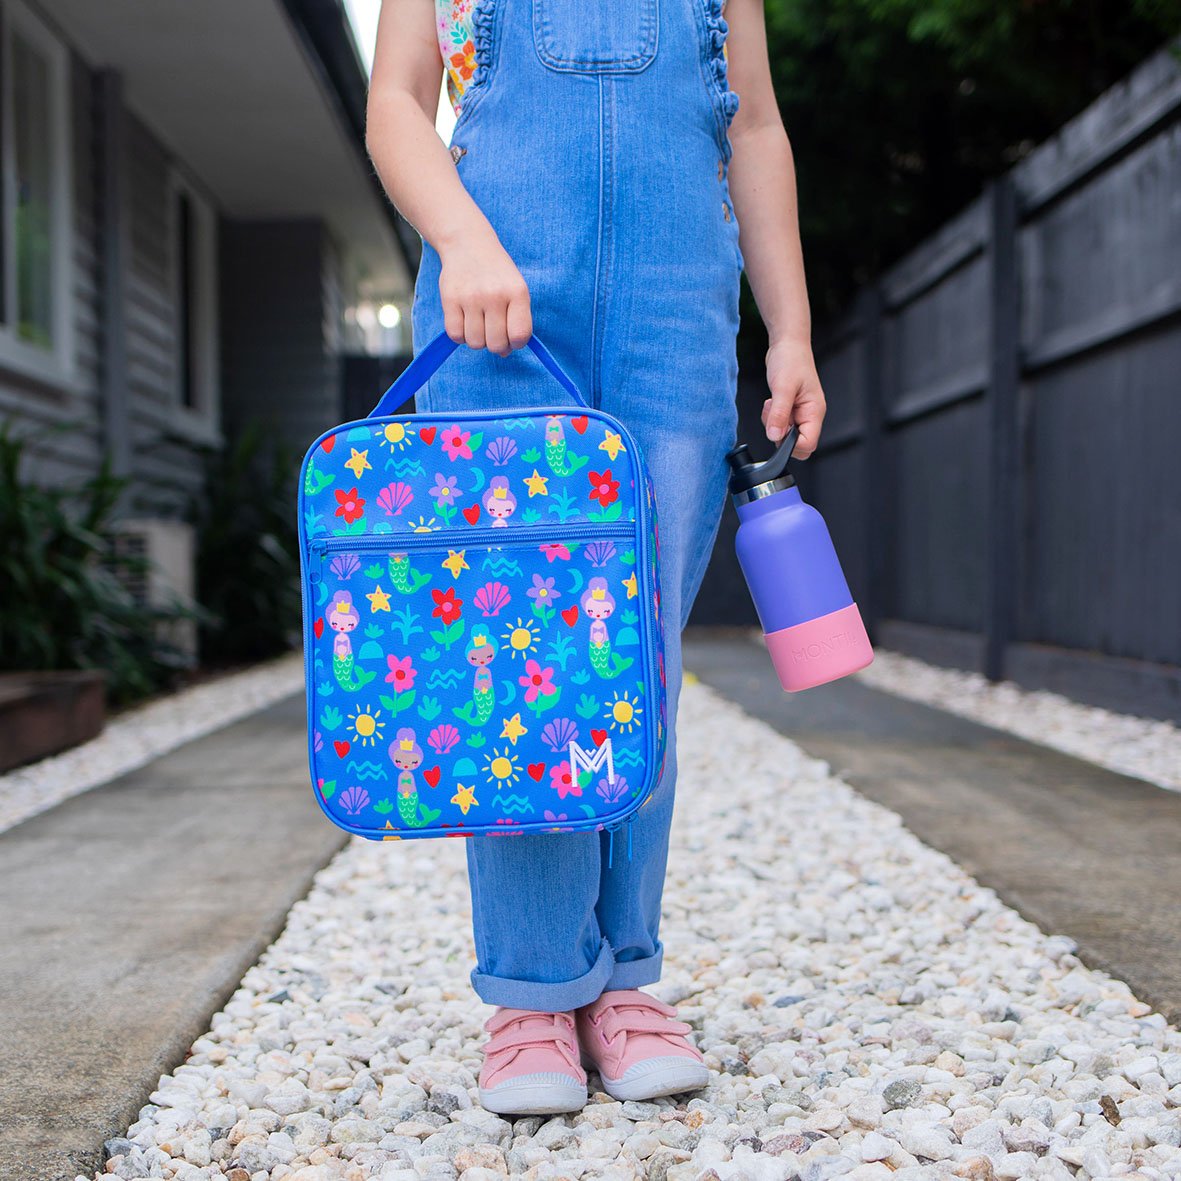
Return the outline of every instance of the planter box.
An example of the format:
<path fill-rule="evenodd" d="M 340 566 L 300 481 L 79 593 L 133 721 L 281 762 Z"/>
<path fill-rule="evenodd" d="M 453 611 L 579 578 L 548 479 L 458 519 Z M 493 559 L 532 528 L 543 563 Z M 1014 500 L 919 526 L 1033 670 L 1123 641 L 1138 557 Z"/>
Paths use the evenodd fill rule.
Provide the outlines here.
<path fill-rule="evenodd" d="M 105 678 L 100 670 L 38 672 L 0 673 L 0 773 L 69 748 L 98 735 L 105 723 Z"/>

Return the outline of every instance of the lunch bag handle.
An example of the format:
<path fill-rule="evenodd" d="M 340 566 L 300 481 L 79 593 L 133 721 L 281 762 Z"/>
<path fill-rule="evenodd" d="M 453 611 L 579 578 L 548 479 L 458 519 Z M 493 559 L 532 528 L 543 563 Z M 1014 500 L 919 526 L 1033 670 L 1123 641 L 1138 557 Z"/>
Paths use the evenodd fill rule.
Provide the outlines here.
<path fill-rule="evenodd" d="M 443 331 L 416 355 L 377 403 L 370 415 L 374 417 L 396 413 L 398 408 L 426 383 L 451 355 L 459 345 Z M 536 335 L 532 335 L 526 343 L 548 371 L 581 407 L 590 407 L 576 385 Z"/>

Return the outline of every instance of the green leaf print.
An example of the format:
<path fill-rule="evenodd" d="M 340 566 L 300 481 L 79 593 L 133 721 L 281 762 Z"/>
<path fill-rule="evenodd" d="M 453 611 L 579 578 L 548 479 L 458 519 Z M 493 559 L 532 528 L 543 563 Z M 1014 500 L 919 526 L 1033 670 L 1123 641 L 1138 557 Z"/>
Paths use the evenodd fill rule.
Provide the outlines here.
<path fill-rule="evenodd" d="M 433 697 L 424 696 L 419 703 L 417 711 L 420 717 L 429 722 L 438 717 L 441 711 L 441 705 L 438 699 Z"/>
<path fill-rule="evenodd" d="M 599 711 L 599 701 L 597 697 L 593 695 L 584 693 L 581 696 L 575 710 L 581 717 L 588 720 L 595 717 Z"/>
<path fill-rule="evenodd" d="M 321 728 L 328 731 L 334 731 L 339 727 L 343 719 L 341 711 L 339 709 L 330 706 L 325 708 L 322 712 L 320 720 Z"/>
<path fill-rule="evenodd" d="M 394 806 L 390 800 L 383 798 L 382 800 L 373 805 L 374 811 L 382 815 L 386 815 L 392 811 Z"/>
<path fill-rule="evenodd" d="M 541 459 L 541 453 L 536 447 L 532 447 L 521 454 L 522 461 L 528 464 L 535 464 Z"/>
<path fill-rule="evenodd" d="M 365 573 L 366 577 L 376 580 L 382 578 L 385 573 L 385 567 L 377 563 L 366 568 Z"/>

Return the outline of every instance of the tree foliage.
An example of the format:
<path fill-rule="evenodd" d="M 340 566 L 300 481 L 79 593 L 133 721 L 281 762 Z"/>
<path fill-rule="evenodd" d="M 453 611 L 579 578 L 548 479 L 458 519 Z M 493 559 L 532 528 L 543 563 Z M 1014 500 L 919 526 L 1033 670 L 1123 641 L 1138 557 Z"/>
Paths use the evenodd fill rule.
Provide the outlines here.
<path fill-rule="evenodd" d="M 844 307 L 851 293 L 973 199 L 989 177 L 1001 174 L 1181 29 L 1181 0 L 765 0 L 771 69 L 797 172 L 802 240 L 814 324 Z M 761 336 L 748 290 L 743 318 Z"/>

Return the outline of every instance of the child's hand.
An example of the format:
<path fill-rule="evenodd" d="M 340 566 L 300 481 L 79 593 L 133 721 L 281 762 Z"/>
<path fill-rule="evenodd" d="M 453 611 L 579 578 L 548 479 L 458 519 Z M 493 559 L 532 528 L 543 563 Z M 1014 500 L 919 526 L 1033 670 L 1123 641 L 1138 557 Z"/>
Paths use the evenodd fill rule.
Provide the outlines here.
<path fill-rule="evenodd" d="M 767 380 L 772 396 L 764 401 L 762 420 L 769 440 L 777 446 L 793 422 L 798 426 L 798 440 L 793 449 L 793 457 L 804 459 L 811 455 L 817 446 L 826 409 L 826 404 L 810 346 L 807 342 L 788 339 L 773 343 L 766 354 Z"/>
<path fill-rule="evenodd" d="M 486 348 L 502 357 L 525 345 L 533 332 L 528 286 L 490 226 L 487 232 L 468 232 L 440 250 L 441 266 L 439 287 L 446 332 L 450 339 L 476 349 Z"/>

